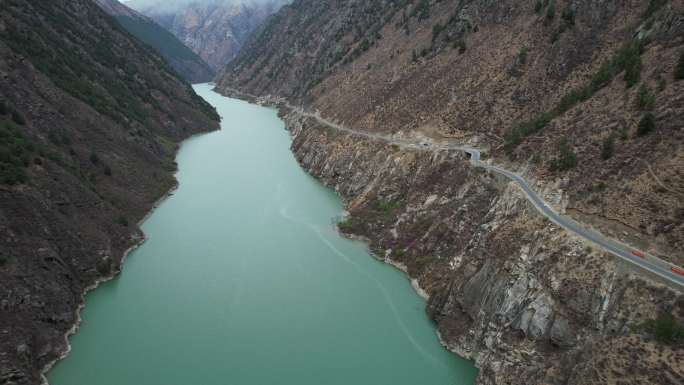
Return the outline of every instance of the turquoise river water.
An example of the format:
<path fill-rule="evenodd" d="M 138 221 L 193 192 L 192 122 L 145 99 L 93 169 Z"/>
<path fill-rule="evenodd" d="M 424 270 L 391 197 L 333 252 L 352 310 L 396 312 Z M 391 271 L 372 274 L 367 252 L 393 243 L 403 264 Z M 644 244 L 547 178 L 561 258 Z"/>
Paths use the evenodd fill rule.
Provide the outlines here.
<path fill-rule="evenodd" d="M 71 338 L 72 352 L 48 373 L 50 385 L 436 385 L 473 384 L 477 372 L 472 363 L 447 352 L 439 343 L 432 323 L 425 317 L 425 301 L 416 294 L 403 273 L 371 257 L 362 243 L 341 238 L 330 221 L 344 210 L 339 198 L 301 170 L 289 149 L 291 140 L 275 110 L 218 95 L 208 84 L 194 86 L 198 94 L 215 106 L 223 118 L 221 131 L 187 139 L 178 155 L 180 187 L 142 226 L 149 239 L 127 259 L 122 275 L 88 294 L 81 329 Z"/>

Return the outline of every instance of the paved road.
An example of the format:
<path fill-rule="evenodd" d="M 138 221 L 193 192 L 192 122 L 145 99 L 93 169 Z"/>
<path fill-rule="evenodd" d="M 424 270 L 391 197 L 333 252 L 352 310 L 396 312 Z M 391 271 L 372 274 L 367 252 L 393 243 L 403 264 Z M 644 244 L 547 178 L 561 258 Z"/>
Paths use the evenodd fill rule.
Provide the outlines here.
<path fill-rule="evenodd" d="M 403 147 L 426 150 L 453 150 L 462 151 L 470 154 L 470 160 L 472 165 L 503 175 L 512 181 L 522 190 L 526 197 L 540 213 L 561 227 L 593 243 L 602 249 L 663 279 L 677 288 L 684 289 L 684 276 L 676 274 L 671 270 L 675 265 L 642 251 L 644 258 L 638 257 L 632 254 L 636 249 L 604 236 L 598 232 L 585 228 L 569 217 L 560 215 L 553 209 L 536 193 L 525 179 L 512 172 L 497 166 L 486 164 L 480 160 L 480 151 L 474 148 L 455 145 L 444 145 L 426 142 L 420 143 L 398 139 L 387 136 L 352 130 L 322 117 L 317 113 L 306 112 L 302 109 L 287 105 L 300 114 L 317 120 L 322 123 L 337 130 L 366 138 L 383 141 Z"/>
<path fill-rule="evenodd" d="M 632 252 L 637 250 L 616 240 L 606 237 L 598 232 L 584 227 L 569 217 L 561 215 L 553 209 L 536 193 L 525 179 L 514 173 L 500 167 L 482 162 L 480 151 L 474 148 L 451 144 L 440 144 L 428 142 L 419 142 L 396 138 L 388 136 L 349 129 L 337 123 L 324 118 L 318 113 L 307 112 L 300 107 L 293 106 L 286 102 L 282 102 L 284 105 L 303 116 L 312 118 L 331 128 L 365 138 L 382 141 L 401 147 L 429 151 L 452 150 L 465 152 L 469 154 L 471 163 L 474 167 L 479 167 L 497 173 L 506 177 L 516 184 L 523 192 L 526 197 L 540 213 L 564 229 L 584 239 L 593 243 L 603 250 L 644 270 L 659 277 L 672 287 L 684 291 L 684 276 L 676 274 L 671 270 L 675 265 L 642 251 L 644 258 L 633 255 Z"/>
<path fill-rule="evenodd" d="M 471 163 L 477 167 L 481 167 L 505 176 L 521 188 L 527 198 L 539 212 L 561 227 L 595 244 L 604 250 L 634 265 L 660 277 L 680 290 L 684 289 L 684 276 L 676 274 L 671 270 L 675 265 L 642 251 L 644 258 L 638 257 L 632 254 L 636 249 L 607 237 L 596 231 L 587 229 L 569 217 L 561 215 L 551 208 L 530 186 L 521 176 L 497 166 L 489 165 L 481 162 L 479 151 L 474 149 L 463 150 L 471 154 Z"/>

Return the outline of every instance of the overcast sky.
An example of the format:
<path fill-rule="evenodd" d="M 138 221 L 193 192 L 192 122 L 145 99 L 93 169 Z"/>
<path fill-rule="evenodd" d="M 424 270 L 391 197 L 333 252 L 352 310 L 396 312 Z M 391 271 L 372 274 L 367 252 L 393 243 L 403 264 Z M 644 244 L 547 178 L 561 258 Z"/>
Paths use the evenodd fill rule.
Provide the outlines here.
<path fill-rule="evenodd" d="M 150 13 L 162 15 L 163 14 L 172 14 L 184 9 L 191 3 L 196 3 L 213 4 L 218 3 L 223 5 L 242 4 L 261 4 L 268 3 L 273 4 L 276 8 L 291 2 L 291 0 L 118 0 L 130 7 L 149 16 Z"/>

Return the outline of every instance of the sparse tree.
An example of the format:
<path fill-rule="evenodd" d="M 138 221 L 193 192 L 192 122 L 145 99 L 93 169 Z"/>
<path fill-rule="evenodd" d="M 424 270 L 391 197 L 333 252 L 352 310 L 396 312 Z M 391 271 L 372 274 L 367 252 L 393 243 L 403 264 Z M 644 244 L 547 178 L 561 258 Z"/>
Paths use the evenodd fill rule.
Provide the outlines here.
<path fill-rule="evenodd" d="M 644 136 L 652 132 L 655 128 L 655 117 L 653 113 L 647 112 L 641 119 L 638 125 L 637 132 L 637 136 Z"/>
<path fill-rule="evenodd" d="M 577 165 L 577 157 L 572 147 L 569 143 L 567 138 L 563 138 L 559 143 L 559 157 L 551 163 L 551 171 L 565 171 L 569 170 L 573 168 Z"/>
<path fill-rule="evenodd" d="M 684 79 L 684 51 L 681 51 L 679 57 L 678 62 L 675 68 L 675 71 L 674 76 L 676 80 L 680 80 Z"/>
<path fill-rule="evenodd" d="M 15 110 L 13 110 L 11 116 L 12 114 L 12 120 L 17 124 L 22 126 L 26 124 L 26 121 L 22 114 Z"/>
<path fill-rule="evenodd" d="M 639 89 L 637 93 L 637 106 L 640 110 L 645 111 L 649 111 L 653 109 L 655 104 L 655 96 L 650 90 L 646 84 L 642 84 Z"/>
<path fill-rule="evenodd" d="M 601 157 L 604 161 L 610 158 L 614 155 L 615 139 L 615 135 L 611 134 L 604 139 L 602 143 L 601 150 Z"/>
<path fill-rule="evenodd" d="M 549 3 L 546 14 L 546 18 L 548 22 L 552 21 L 554 19 L 556 11 L 556 7 L 555 0 L 551 0 Z"/>

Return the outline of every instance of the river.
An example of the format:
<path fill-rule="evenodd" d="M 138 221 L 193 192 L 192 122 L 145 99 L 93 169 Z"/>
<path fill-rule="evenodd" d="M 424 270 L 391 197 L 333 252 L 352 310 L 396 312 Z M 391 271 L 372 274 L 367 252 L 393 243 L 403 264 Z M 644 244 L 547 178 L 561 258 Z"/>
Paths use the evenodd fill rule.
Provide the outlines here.
<path fill-rule="evenodd" d="M 477 372 L 472 363 L 447 352 L 439 343 L 434 327 L 424 313 L 425 304 L 401 272 L 371 257 L 363 244 L 340 237 L 330 221 L 344 210 L 336 194 L 318 183 L 300 168 L 289 149 L 291 140 L 275 110 L 218 95 L 208 84 L 195 85 L 196 92 L 216 107 L 223 119 L 220 131 L 192 138 L 184 142 L 177 156 L 179 189 L 148 218 L 142 227 L 149 239 L 127 259 L 122 275 L 87 295 L 81 330 L 71 338 L 72 352 L 48 373 L 51 385 L 402 385 L 473 384 Z"/>

